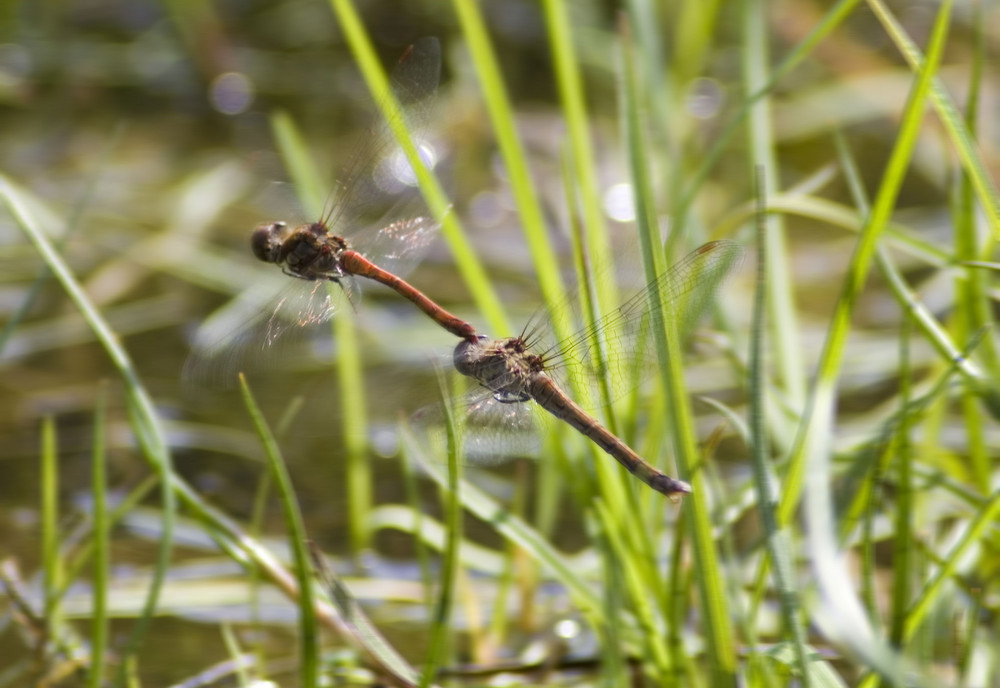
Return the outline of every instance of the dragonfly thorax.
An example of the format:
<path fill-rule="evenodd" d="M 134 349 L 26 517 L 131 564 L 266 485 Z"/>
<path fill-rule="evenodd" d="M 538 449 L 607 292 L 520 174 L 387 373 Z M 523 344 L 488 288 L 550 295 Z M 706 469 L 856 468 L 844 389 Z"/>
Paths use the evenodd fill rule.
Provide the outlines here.
<path fill-rule="evenodd" d="M 542 372 L 542 358 L 527 352 L 523 340 L 519 338 L 510 338 L 502 340 L 492 340 L 480 335 L 476 341 L 463 341 L 456 346 L 453 358 L 456 369 L 459 373 L 475 379 L 482 385 L 494 392 L 495 398 L 504 403 L 520 402 L 527 401 L 531 396 L 528 390 L 534 376 Z"/>
<path fill-rule="evenodd" d="M 308 280 L 325 280 L 337 281 L 345 275 L 340 262 L 341 256 L 348 246 L 344 239 L 330 233 L 322 222 L 309 223 L 290 229 L 283 222 L 276 222 L 269 225 L 262 225 L 253 232 L 251 243 L 255 256 L 262 261 L 283 265 L 286 274 Z"/>

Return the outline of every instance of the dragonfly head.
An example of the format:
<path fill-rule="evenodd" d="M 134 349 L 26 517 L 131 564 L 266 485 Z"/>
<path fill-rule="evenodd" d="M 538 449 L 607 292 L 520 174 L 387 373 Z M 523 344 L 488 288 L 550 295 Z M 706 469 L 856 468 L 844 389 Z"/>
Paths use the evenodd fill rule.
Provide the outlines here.
<path fill-rule="evenodd" d="M 274 223 L 259 225 L 253 232 L 251 238 L 251 246 L 253 253 L 259 260 L 270 263 L 277 263 L 280 259 L 281 249 L 287 230 L 287 225 L 283 222 L 272 222 Z"/>

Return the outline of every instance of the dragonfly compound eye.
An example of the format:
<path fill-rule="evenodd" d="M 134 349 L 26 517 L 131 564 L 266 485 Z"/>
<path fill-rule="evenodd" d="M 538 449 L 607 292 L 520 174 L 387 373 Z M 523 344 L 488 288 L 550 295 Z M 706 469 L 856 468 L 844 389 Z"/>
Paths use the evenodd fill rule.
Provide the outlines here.
<path fill-rule="evenodd" d="M 253 232 L 251 238 L 251 246 L 253 254 L 261 261 L 273 263 L 278 261 L 283 234 L 286 226 L 282 221 L 258 226 Z"/>

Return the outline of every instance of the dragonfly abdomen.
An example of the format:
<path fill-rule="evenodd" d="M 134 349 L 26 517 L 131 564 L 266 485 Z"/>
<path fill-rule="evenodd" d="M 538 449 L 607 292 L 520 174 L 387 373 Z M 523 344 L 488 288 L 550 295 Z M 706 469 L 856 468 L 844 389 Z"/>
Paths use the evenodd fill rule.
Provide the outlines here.
<path fill-rule="evenodd" d="M 663 473 L 644 460 L 626 444 L 572 401 L 548 375 L 540 374 L 535 376 L 529 387 L 529 392 L 536 402 L 551 414 L 566 422 L 590 439 L 608 454 L 614 458 L 630 472 L 655 490 L 669 496 L 692 492 L 689 484 L 683 481 L 675 479 Z"/>

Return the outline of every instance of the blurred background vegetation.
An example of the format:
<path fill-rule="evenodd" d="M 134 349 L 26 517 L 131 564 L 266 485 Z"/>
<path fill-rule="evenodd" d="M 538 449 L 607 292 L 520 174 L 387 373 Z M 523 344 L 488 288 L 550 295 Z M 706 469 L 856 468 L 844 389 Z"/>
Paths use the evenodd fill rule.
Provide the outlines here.
<path fill-rule="evenodd" d="M 813 684 L 840 685 L 918 674 L 954 685 L 992 685 L 998 681 L 997 638 L 996 373 L 990 275 L 996 226 L 996 80 L 990 72 L 1000 17 L 989 3 L 957 2 L 937 77 L 960 111 L 950 127 L 940 107 L 925 119 L 904 110 L 918 75 L 902 56 L 903 33 L 926 52 L 939 18 L 939 3 L 706 2 L 372 2 L 355 6 L 381 64 L 388 67 L 420 36 L 440 39 L 443 72 L 427 138 L 438 153 L 436 172 L 502 307 L 514 334 L 546 300 L 544 264 L 521 230 L 532 221 L 511 187 L 530 186 L 561 278 L 574 283 L 573 223 L 596 224 L 617 258 L 638 250 L 633 193 L 636 151 L 627 100 L 636 96 L 651 185 L 640 192 L 661 230 L 686 248 L 723 236 L 743 242 L 754 257 L 755 165 L 764 164 L 773 217 L 768 359 L 775 372 L 757 386 L 747 381 L 754 267 L 751 257 L 733 277 L 690 362 L 687 390 L 713 402 L 695 405 L 697 431 L 712 454 L 697 513 L 628 487 L 616 494 L 585 466 L 605 459 L 564 433 L 545 448 L 550 460 L 468 475 L 544 536 L 544 547 L 487 519 L 466 519 L 460 606 L 450 624 L 433 617 L 438 543 L 414 518 L 447 519 L 449 501 L 406 467 L 397 422 L 439 398 L 434 360 L 447 364 L 454 340 L 396 295 L 368 285 L 357 310 L 342 308 L 358 345 L 357 379 L 337 365 L 345 339 L 332 335 L 283 362 L 250 372 L 254 393 L 279 442 L 309 535 L 328 554 L 389 641 L 417 666 L 431 660 L 438 627 L 455 634 L 438 664 L 517 662 L 524 683 L 632 685 L 802 682 L 803 648 L 816 653 Z M 131 497 L 111 532 L 110 633 L 106 677 L 125 667 L 141 685 L 169 685 L 217 666 L 225 674 L 243 661 L 240 647 L 259 659 L 245 674 L 308 684 L 316 672 L 369 683 L 359 656 L 331 637 L 311 671 L 295 609 L 190 502 L 172 529 L 175 545 L 163 566 L 164 494 L 149 481 L 156 442 L 137 409 L 146 394 L 177 476 L 288 562 L 285 525 L 258 436 L 237 389 L 190 388 L 179 375 L 199 327 L 212 312 L 250 290 L 278 292 L 285 278 L 249 254 L 250 228 L 295 212 L 270 192 L 272 182 L 294 176 L 275 139 L 274 113 L 287 114 L 328 186 L 379 114 L 344 32 L 344 11 L 320 0 L 183 2 L 83 0 L 5 3 L 0 9 L 0 155 L 4 197 L 24 203 L 131 357 L 137 378 L 122 374 L 27 237 L 15 211 L 0 214 L 0 470 L 0 539 L 4 561 L 0 685 L 100 683 L 84 667 L 90 635 L 95 456 L 105 455 L 111 507 Z M 853 567 L 840 592 L 863 603 L 870 626 L 814 622 L 811 613 L 831 615 L 822 560 L 795 519 L 801 472 L 775 525 L 759 514 L 760 470 L 787 488 L 786 469 L 808 467 L 808 406 L 816 378 L 834 383 L 837 395 L 827 453 L 837 543 Z M 446 243 L 438 242 L 409 281 L 486 332 L 498 321 L 483 313 Z M 620 410 L 628 440 L 671 473 L 675 466 L 663 419 L 670 398 L 660 389 Z M 568 45 L 581 81 L 591 159 L 581 161 L 573 147 L 558 51 Z M 874 269 L 854 252 L 870 216 L 865 197 L 888 202 L 892 223 L 880 229 L 896 271 Z M 485 101 L 507 95 L 527 166 L 513 171 Z M 750 464 L 747 403 L 758 393 L 768 401 L 771 462 Z M 897 191 L 885 201 L 889 162 L 908 124 L 921 123 Z M 850 269 L 874 270 L 846 323 L 837 322 L 836 300 Z M 127 651 L 155 569 L 168 578 L 147 633 Z M 816 372 L 825 341 L 850 331 L 841 367 L 828 378 Z M 787 553 L 797 580 L 773 580 L 763 559 Z M 893 275 L 905 280 L 926 312 L 909 321 Z M 507 94 L 483 80 L 483 47 L 492 51 Z M 717 550 L 704 560 L 696 531 L 702 517 Z M 706 621 L 711 596 L 726 597 L 727 619 Z M 643 535 L 614 540 L 634 509 Z M 884 655 L 866 656 L 860 640 L 885 635 Z M 970 92 L 982 116 L 962 124 Z M 599 210 L 600 219 L 566 203 L 567 195 Z M 628 86 L 628 60 L 639 65 L 638 88 Z M 563 578 L 546 548 L 563 554 Z M 765 544 L 782 532 L 786 551 Z M 106 455 L 94 450 L 104 427 Z"/>

